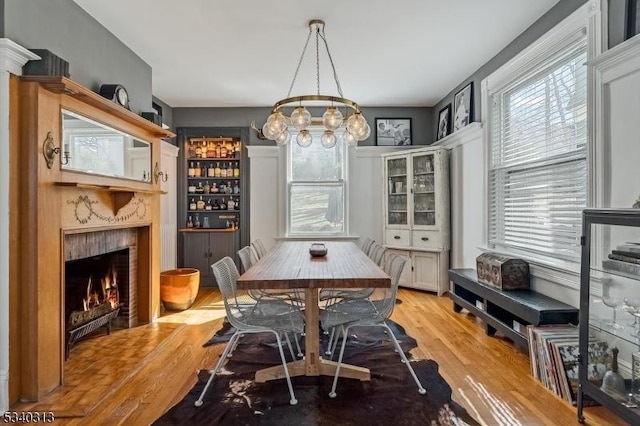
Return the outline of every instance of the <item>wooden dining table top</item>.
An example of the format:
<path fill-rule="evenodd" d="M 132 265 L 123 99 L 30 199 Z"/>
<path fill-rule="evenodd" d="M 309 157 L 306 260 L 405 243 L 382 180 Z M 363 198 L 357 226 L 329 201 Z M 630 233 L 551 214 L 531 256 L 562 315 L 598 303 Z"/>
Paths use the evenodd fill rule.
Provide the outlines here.
<path fill-rule="evenodd" d="M 287 241 L 279 244 L 266 253 L 255 265 L 238 278 L 236 286 L 240 289 L 259 289 L 324 288 L 390 287 L 390 277 L 361 250 L 353 242 L 341 242 L 333 241 L 325 242 L 327 253 L 325 257 L 311 257 L 309 250 L 312 243 L 308 241 Z"/>

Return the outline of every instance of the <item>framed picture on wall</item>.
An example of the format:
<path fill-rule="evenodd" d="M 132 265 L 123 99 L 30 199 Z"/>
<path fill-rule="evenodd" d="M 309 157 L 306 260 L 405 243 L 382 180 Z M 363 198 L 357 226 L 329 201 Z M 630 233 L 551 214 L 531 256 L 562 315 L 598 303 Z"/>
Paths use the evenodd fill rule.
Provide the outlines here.
<path fill-rule="evenodd" d="M 438 125 L 438 129 L 436 139 L 437 140 L 441 139 L 446 136 L 450 134 L 451 130 L 451 103 L 450 103 L 440 110 L 439 114 Z"/>
<path fill-rule="evenodd" d="M 473 120 L 473 98 L 472 100 L 473 92 L 473 82 L 471 82 L 454 95 L 454 108 L 453 127 L 454 131 L 460 130 L 467 125 Z"/>
<path fill-rule="evenodd" d="M 626 21 L 626 26 L 625 33 L 626 39 L 630 38 L 640 33 L 640 0 L 627 0 Z"/>
<path fill-rule="evenodd" d="M 412 145 L 411 118 L 376 118 L 375 121 L 376 141 L 376 145 L 381 146 L 408 146 Z"/>

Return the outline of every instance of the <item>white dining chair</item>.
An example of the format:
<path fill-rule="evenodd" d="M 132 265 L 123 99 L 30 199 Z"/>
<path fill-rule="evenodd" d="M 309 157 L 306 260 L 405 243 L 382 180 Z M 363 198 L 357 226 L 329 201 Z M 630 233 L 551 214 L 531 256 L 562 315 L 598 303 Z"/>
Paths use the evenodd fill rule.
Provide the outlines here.
<path fill-rule="evenodd" d="M 241 337 L 250 333 L 273 333 L 276 338 L 290 396 L 290 405 L 296 405 L 297 401 L 295 396 L 282 345 L 282 338 L 286 340 L 293 357 L 293 352 L 286 333 L 301 333 L 304 325 L 304 318 L 300 311 L 291 305 L 281 301 L 259 302 L 249 296 L 248 292 L 237 289 L 236 281 L 239 274 L 233 261 L 230 257 L 225 257 L 211 266 L 213 272 L 222 294 L 228 321 L 236 330 L 227 344 L 215 368 L 210 371 L 210 376 L 199 397 L 195 402 L 196 407 L 202 406 L 204 396 L 215 377 L 220 371 L 229 353 Z"/>
<path fill-rule="evenodd" d="M 425 394 L 426 391 L 417 377 L 404 352 L 400 346 L 392 330 L 386 323 L 394 309 L 399 281 L 406 259 L 395 253 L 390 253 L 387 260 L 386 270 L 391 278 L 391 288 L 377 288 L 369 297 L 360 299 L 344 299 L 325 307 L 321 317 L 321 323 L 324 330 L 334 330 L 342 336 L 342 343 L 336 369 L 332 388 L 329 394 L 331 398 L 335 398 L 338 378 L 350 329 L 354 327 L 383 327 L 391 340 L 402 361 L 407 367 L 417 386 L 420 394 Z"/>

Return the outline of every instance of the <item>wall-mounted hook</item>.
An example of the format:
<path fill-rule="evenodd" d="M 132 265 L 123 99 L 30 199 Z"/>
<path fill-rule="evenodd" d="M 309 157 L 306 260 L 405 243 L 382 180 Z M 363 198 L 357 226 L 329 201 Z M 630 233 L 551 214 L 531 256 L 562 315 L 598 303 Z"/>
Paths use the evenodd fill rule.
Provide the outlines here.
<path fill-rule="evenodd" d="M 255 121 L 252 121 L 250 125 L 251 129 L 253 129 L 257 134 L 258 139 L 262 140 L 266 140 L 267 139 L 264 135 L 261 129 L 257 128 L 255 124 Z"/>
<path fill-rule="evenodd" d="M 160 171 L 160 167 L 157 161 L 155 164 L 153 175 L 154 175 L 154 179 L 156 184 L 158 183 L 161 178 L 163 182 L 167 182 L 168 178 L 168 173 L 166 172 Z"/>

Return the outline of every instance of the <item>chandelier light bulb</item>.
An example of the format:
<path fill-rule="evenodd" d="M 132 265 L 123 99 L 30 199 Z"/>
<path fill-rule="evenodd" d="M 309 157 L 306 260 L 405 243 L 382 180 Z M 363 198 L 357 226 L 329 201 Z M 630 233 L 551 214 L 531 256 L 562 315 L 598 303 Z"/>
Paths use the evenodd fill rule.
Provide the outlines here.
<path fill-rule="evenodd" d="M 343 122 L 343 116 L 339 109 L 333 106 L 328 107 L 323 115 L 323 124 L 326 129 L 331 130 L 335 130 L 341 126 Z"/>
<path fill-rule="evenodd" d="M 358 138 L 357 138 L 346 129 L 345 129 L 343 133 L 342 134 L 342 138 L 345 143 L 349 145 L 356 146 L 358 142 Z"/>
<path fill-rule="evenodd" d="M 352 114 L 347 121 L 347 128 L 349 132 L 355 135 L 359 135 L 363 130 L 366 124 L 366 121 L 359 112 L 355 112 L 357 113 Z"/>
<path fill-rule="evenodd" d="M 286 145 L 291 139 L 291 134 L 286 130 L 282 132 L 274 139 L 276 143 L 282 145 Z"/>
<path fill-rule="evenodd" d="M 321 143 L 323 147 L 327 148 L 331 148 L 335 146 L 337 141 L 337 139 L 333 131 L 331 130 L 326 130 L 321 137 Z"/>
<path fill-rule="evenodd" d="M 307 128 L 311 123 L 311 115 L 307 109 L 303 105 L 295 108 L 291 115 L 291 122 L 293 126 L 299 130 L 303 130 Z"/>
<path fill-rule="evenodd" d="M 312 136 L 308 130 L 301 130 L 298 135 L 296 139 L 297 143 L 300 147 L 305 148 L 310 146 L 312 142 Z"/>
<path fill-rule="evenodd" d="M 368 123 L 365 122 L 364 125 L 356 136 L 358 140 L 363 140 L 368 139 L 371 133 L 371 129 Z"/>

